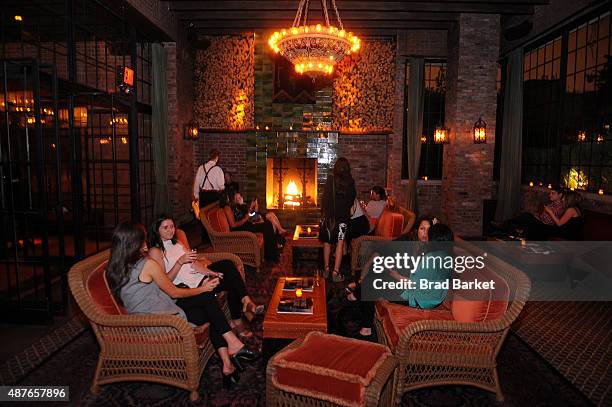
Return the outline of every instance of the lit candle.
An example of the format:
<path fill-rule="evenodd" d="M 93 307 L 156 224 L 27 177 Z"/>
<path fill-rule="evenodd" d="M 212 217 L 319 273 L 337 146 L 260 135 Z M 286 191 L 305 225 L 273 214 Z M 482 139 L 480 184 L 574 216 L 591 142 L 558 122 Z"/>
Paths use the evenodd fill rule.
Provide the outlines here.
<path fill-rule="evenodd" d="M 297 298 L 301 298 L 303 294 L 303 292 L 301 288 L 297 288 L 295 291 L 295 294 Z"/>
<path fill-rule="evenodd" d="M 599 189 L 598 193 L 599 195 L 603 195 L 604 194 L 604 190 L 603 189 Z"/>
<path fill-rule="evenodd" d="M 534 183 L 533 182 L 529 182 L 529 186 L 532 187 L 534 186 Z"/>

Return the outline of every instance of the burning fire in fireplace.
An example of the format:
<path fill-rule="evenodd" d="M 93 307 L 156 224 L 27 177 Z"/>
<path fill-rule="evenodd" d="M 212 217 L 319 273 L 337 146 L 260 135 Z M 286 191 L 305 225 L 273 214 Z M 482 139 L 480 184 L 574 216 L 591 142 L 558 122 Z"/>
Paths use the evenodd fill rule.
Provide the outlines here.
<path fill-rule="evenodd" d="M 298 191 L 296 183 L 292 180 L 290 180 L 286 188 L 284 196 L 284 206 L 297 207 L 301 205 L 300 201 L 302 196 Z"/>
<path fill-rule="evenodd" d="M 283 202 L 283 205 L 288 206 L 301 206 L 300 200 L 302 199 L 302 195 L 298 192 L 297 185 L 291 180 L 287 186 L 285 190 L 285 202 Z"/>
<path fill-rule="evenodd" d="M 316 207 L 317 203 L 317 159 L 305 158 L 290 158 L 278 157 L 276 158 L 267 158 L 266 165 L 266 202 L 267 208 L 292 209 Z"/>

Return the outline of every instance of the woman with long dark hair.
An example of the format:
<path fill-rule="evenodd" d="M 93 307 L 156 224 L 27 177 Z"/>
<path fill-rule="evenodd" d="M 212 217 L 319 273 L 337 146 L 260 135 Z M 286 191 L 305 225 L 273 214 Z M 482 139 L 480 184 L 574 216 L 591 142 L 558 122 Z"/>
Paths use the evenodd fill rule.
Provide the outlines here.
<path fill-rule="evenodd" d="M 184 319 L 197 326 L 210 322 L 210 339 L 222 361 L 223 382 L 224 388 L 228 388 L 238 380 L 238 374 L 233 365 L 242 370 L 241 361 L 254 361 L 258 355 L 247 349 L 232 331 L 212 292 L 219 283 L 219 277 L 206 277 L 197 288 L 182 288 L 174 285 L 157 262 L 145 256 L 147 248 L 145 241 L 145 228 L 139 223 L 125 222 L 118 225 L 113 233 L 110 257 L 106 272 L 106 276 L 113 294 L 117 301 L 127 309 L 128 313 L 157 314 L 175 315 Z"/>
<path fill-rule="evenodd" d="M 257 214 L 257 199 L 253 199 L 249 205 L 244 204 L 244 199 L 241 193 L 237 191 L 228 191 L 229 193 L 225 199 L 220 201 L 220 207 L 224 210 L 229 226 L 232 231 L 248 231 L 254 233 L 262 233 L 264 238 L 264 257 L 269 261 L 277 261 L 279 256 L 279 246 L 282 241 L 280 235 L 275 232 L 274 225 L 267 219 Z"/>
<path fill-rule="evenodd" d="M 372 333 L 372 328 L 375 309 L 375 302 L 370 299 L 383 295 L 393 302 L 415 308 L 428 309 L 434 308 L 442 303 L 447 296 L 448 290 L 437 288 L 421 288 L 418 284 L 412 289 L 401 293 L 396 290 L 375 290 L 373 282 L 377 279 L 395 283 L 399 281 L 409 279 L 416 282 L 422 279 L 432 283 L 447 281 L 451 275 L 451 270 L 440 263 L 440 267 L 423 267 L 428 256 L 443 258 L 450 255 L 454 234 L 448 226 L 440 223 L 434 223 L 427 231 L 427 242 L 434 242 L 431 247 L 424 248 L 425 255 L 423 260 L 416 269 L 407 276 L 394 269 L 388 270 L 386 274 L 367 273 L 362 278 L 360 284 L 352 289 L 349 286 L 347 297 L 349 301 L 358 301 L 361 312 L 361 327 L 359 334 L 363 337 L 369 337 Z M 398 253 L 391 250 L 386 254 L 382 248 L 381 253 L 374 253 L 373 256 L 394 256 Z M 362 299 L 362 295 L 368 296 L 368 300 Z M 418 238 L 420 242 L 426 242 L 422 238 Z M 368 268 L 372 265 L 369 262 Z"/>
<path fill-rule="evenodd" d="M 345 157 L 341 157 L 335 162 L 331 176 L 328 176 L 325 186 L 322 199 L 322 213 L 324 220 L 322 227 L 319 234 L 319 238 L 324 244 L 324 259 L 325 275 L 329 275 L 329 265 L 332 245 L 336 244 L 333 273 L 333 280 L 336 282 L 343 281 L 343 277 L 340 273 L 340 269 L 343 253 L 344 243 L 346 236 L 347 226 L 351 217 L 351 208 L 355 200 L 356 194 L 355 183 L 351 173 L 349 161 Z"/>
<path fill-rule="evenodd" d="M 221 282 L 212 291 L 216 293 L 223 291 L 228 291 L 228 304 L 232 320 L 229 325 L 241 336 L 251 337 L 252 333 L 245 328 L 242 319 L 243 312 L 247 318 L 252 319 L 253 315 L 263 313 L 264 307 L 256 305 L 249 295 L 242 276 L 232 261 L 224 260 L 212 263 L 203 256 L 198 257 L 198 252 L 190 249 L 184 232 L 181 240 L 178 239 L 174 220 L 170 216 L 162 214 L 151 225 L 148 236 L 149 256 L 158 262 L 164 269 L 169 279 L 177 286 L 195 288 L 199 286 L 206 276 L 219 277 Z"/>

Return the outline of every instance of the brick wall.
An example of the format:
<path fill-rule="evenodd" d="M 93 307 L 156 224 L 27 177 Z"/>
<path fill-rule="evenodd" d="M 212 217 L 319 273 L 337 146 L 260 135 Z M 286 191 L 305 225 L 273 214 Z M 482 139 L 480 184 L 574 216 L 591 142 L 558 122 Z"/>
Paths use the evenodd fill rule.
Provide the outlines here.
<path fill-rule="evenodd" d="M 181 222 L 189 220 L 189 212 L 192 194 L 191 190 L 194 174 L 193 168 L 194 164 L 194 142 L 183 138 L 184 128 L 193 118 L 193 55 L 188 47 L 183 41 L 179 39 L 179 43 L 163 43 L 167 53 L 168 128 L 168 173 L 170 212 Z"/>
<path fill-rule="evenodd" d="M 481 234 L 483 200 L 492 197 L 493 154 L 495 137 L 497 56 L 499 52 L 499 15 L 461 14 L 458 24 L 449 33 L 449 53 L 448 86 L 445 111 L 445 126 L 450 129 L 450 144 L 444 147 L 444 163 L 442 185 L 441 213 L 443 220 L 449 224 L 455 233 L 466 236 L 477 236 Z M 473 144 L 473 125 L 480 117 L 487 122 L 487 144 Z"/>
<path fill-rule="evenodd" d="M 446 57 L 447 53 L 447 30 L 405 30 L 398 32 L 398 55 L 428 57 L 437 58 Z"/>
<path fill-rule="evenodd" d="M 200 139 L 194 144 L 194 160 L 191 169 L 191 180 L 190 187 L 192 187 L 195 174 L 199 166 L 207 161 L 212 150 L 216 149 L 220 151 L 220 157 L 219 164 L 225 171 L 229 171 L 232 175 L 233 181 L 237 181 L 240 185 L 241 190 L 244 190 L 248 182 L 247 173 L 247 133 L 205 133 L 200 135 Z"/>
<path fill-rule="evenodd" d="M 347 158 L 350 162 L 352 175 L 355 180 L 358 199 L 369 200 L 369 190 L 374 186 L 385 186 L 386 179 L 387 153 L 387 135 L 351 135 L 339 134 L 338 152 L 338 156 Z"/>
<path fill-rule="evenodd" d="M 442 185 L 441 181 L 436 180 L 430 181 L 425 181 L 419 180 L 417 186 L 417 202 L 419 215 L 428 215 L 440 217 L 441 211 L 441 195 Z"/>

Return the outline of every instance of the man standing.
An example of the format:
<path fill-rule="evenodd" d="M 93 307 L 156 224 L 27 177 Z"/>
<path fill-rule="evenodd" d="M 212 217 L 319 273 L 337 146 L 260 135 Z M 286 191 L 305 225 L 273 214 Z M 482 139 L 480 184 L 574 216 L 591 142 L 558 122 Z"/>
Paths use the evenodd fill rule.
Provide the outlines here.
<path fill-rule="evenodd" d="M 199 207 L 201 208 L 219 200 L 220 193 L 225 189 L 225 179 L 223 171 L 218 164 L 219 158 L 219 150 L 213 149 L 210 154 L 209 161 L 204 164 L 199 166 L 196 175 L 193 188 L 193 196 L 194 200 L 199 200 Z"/>

